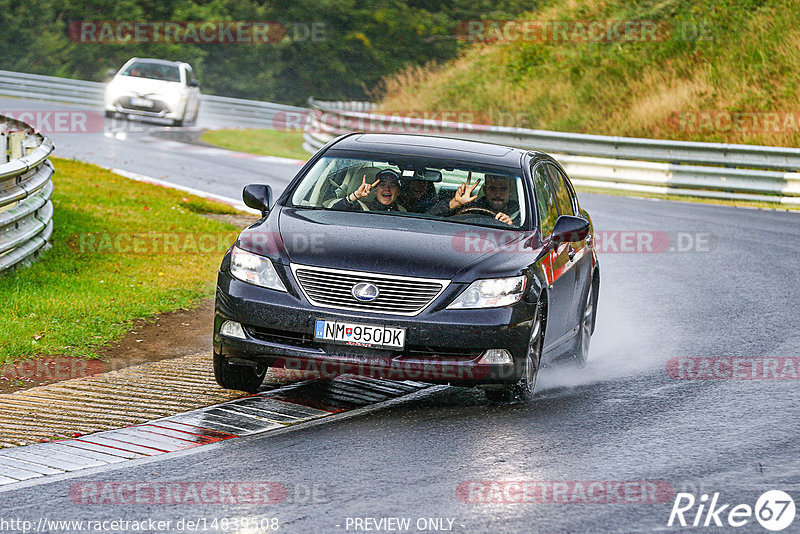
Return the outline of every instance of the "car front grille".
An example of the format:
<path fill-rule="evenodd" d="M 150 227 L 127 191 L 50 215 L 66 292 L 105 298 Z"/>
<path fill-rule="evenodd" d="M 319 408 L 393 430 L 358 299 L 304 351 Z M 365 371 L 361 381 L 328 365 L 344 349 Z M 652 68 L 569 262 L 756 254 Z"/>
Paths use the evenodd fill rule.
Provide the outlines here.
<path fill-rule="evenodd" d="M 292 268 L 294 275 L 306 297 L 315 306 L 341 309 L 370 311 L 375 313 L 411 316 L 417 315 L 435 300 L 449 284 L 449 280 L 418 278 L 321 268 L 293 264 Z M 365 302 L 357 300 L 352 294 L 353 286 L 363 282 L 374 284 L 378 288 L 379 294 L 373 301 Z"/>
<path fill-rule="evenodd" d="M 123 110 L 136 111 L 157 114 L 161 114 L 168 111 L 167 105 L 163 102 L 158 100 L 153 100 L 153 106 L 149 107 L 145 106 L 136 106 L 131 104 L 129 95 L 118 99 L 115 101 L 116 106 Z"/>

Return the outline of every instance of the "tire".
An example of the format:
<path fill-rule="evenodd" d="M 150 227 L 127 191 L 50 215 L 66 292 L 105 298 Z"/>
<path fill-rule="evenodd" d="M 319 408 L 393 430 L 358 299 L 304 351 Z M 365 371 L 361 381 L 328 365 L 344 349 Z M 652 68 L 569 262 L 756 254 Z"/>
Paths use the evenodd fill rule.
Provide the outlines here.
<path fill-rule="evenodd" d="M 581 321 L 579 325 L 579 334 L 577 337 L 575 348 L 573 354 L 573 361 L 578 367 L 582 368 L 586 366 L 588 359 L 588 355 L 591 338 L 594 328 L 596 301 L 594 288 L 594 284 L 590 284 L 586 300 L 582 312 Z"/>
<path fill-rule="evenodd" d="M 105 117 L 108 118 L 112 119 L 114 118 L 116 114 L 115 112 L 106 110 L 105 113 Z"/>
<path fill-rule="evenodd" d="M 488 400 L 493 403 L 528 402 L 533 398 L 536 380 L 543 347 L 545 318 L 541 306 L 537 308 L 525 358 L 522 376 L 518 382 L 502 389 L 486 389 L 485 394 Z"/>
<path fill-rule="evenodd" d="M 179 119 L 173 119 L 172 124 L 173 126 L 178 127 L 183 126 L 185 118 L 186 117 Z"/>
<path fill-rule="evenodd" d="M 261 366 L 255 367 L 244 365 L 237 365 L 229 363 L 223 356 L 215 352 L 213 356 L 213 368 L 216 381 L 222 388 L 253 393 L 257 392 L 263 381 L 267 370 L 267 366 Z"/>

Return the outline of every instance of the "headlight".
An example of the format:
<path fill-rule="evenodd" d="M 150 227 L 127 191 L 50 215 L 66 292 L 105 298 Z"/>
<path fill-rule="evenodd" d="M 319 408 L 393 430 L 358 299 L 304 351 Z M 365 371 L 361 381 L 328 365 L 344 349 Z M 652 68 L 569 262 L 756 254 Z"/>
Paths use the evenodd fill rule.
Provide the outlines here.
<path fill-rule="evenodd" d="M 475 281 L 446 308 L 453 309 L 489 308 L 506 306 L 518 302 L 523 295 L 526 285 L 526 277 L 521 275 L 516 277 L 480 280 Z"/>
<path fill-rule="evenodd" d="M 280 291 L 286 291 L 285 287 L 278 275 L 270 259 L 234 247 L 232 251 L 231 258 L 230 272 L 236 279 L 259 286 Z"/>

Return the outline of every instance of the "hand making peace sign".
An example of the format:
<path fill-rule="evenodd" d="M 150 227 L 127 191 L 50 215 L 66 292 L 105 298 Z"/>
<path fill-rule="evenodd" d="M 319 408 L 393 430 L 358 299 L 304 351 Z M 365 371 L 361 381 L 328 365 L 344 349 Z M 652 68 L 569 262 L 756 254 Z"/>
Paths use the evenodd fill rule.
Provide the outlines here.
<path fill-rule="evenodd" d="M 449 205 L 450 209 L 453 210 L 470 203 L 477 199 L 477 195 L 472 196 L 472 192 L 480 185 L 481 180 L 476 181 L 476 183 L 470 185 L 471 179 L 471 171 L 470 171 L 466 182 L 461 184 L 456 191 L 454 197 L 450 200 Z"/>
<path fill-rule="evenodd" d="M 354 202 L 369 195 L 373 187 L 377 186 L 380 181 L 380 178 L 373 183 L 369 185 L 366 181 L 366 175 L 365 173 L 362 179 L 362 183 L 357 190 L 352 193 L 348 198 L 351 202 Z"/>

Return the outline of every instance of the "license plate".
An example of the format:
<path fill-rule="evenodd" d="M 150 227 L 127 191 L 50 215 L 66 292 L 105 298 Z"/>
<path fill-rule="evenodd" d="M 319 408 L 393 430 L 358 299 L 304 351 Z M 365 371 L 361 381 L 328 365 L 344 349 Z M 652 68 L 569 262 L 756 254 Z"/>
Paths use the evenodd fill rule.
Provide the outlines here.
<path fill-rule="evenodd" d="M 403 349 L 405 342 L 406 329 L 382 325 L 368 325 L 322 320 L 317 320 L 315 327 L 315 339 L 340 344 L 368 347 Z"/>
<path fill-rule="evenodd" d="M 138 98 L 134 97 L 130 99 L 130 104 L 134 106 L 145 107 L 151 107 L 155 104 L 152 100 L 144 98 Z"/>

